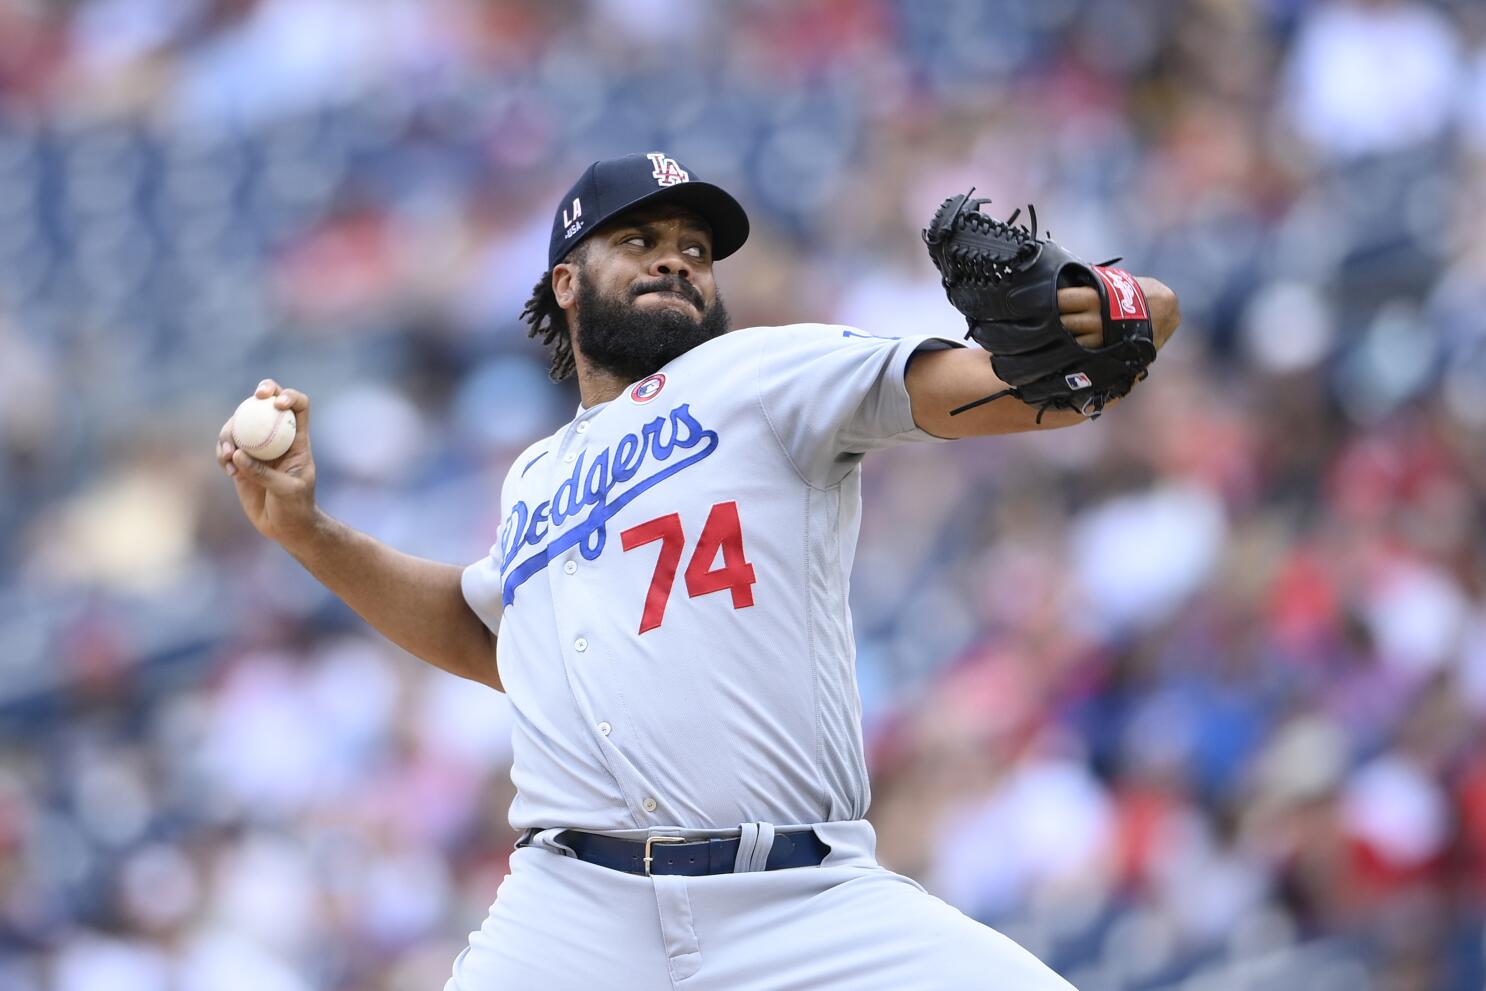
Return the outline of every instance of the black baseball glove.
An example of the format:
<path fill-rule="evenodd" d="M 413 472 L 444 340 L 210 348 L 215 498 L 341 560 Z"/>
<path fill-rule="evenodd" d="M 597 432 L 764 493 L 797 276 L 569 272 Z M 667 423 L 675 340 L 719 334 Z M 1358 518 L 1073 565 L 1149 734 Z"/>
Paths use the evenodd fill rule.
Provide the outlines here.
<path fill-rule="evenodd" d="M 1029 206 L 1030 226 L 1015 224 L 1019 209 L 1004 223 L 979 212 L 987 199 L 973 199 L 967 194 L 950 197 L 939 207 L 923 237 L 952 304 L 968 318 L 968 336 L 988 351 L 995 373 L 1010 388 L 953 410 L 952 416 L 1008 394 L 1038 409 L 1038 423 L 1048 410 L 1073 410 L 1096 418 L 1110 400 L 1126 395 L 1157 357 L 1148 305 L 1139 284 L 1125 271 L 1108 267 L 1119 258 L 1100 265 L 1088 265 L 1046 236 L 1038 237 L 1035 212 Z M 1094 350 L 1081 346 L 1062 324 L 1056 292 L 1072 285 L 1097 289 L 1101 303 L 1104 345 Z"/>

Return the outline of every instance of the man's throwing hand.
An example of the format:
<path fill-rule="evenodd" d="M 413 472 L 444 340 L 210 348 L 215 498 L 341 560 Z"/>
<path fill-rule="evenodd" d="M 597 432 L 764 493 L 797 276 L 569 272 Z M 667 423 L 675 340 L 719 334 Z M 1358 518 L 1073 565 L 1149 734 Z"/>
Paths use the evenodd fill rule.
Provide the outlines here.
<path fill-rule="evenodd" d="M 277 408 L 292 410 L 298 425 L 293 441 L 285 453 L 272 462 L 259 461 L 235 445 L 232 432 L 233 422 L 230 417 L 219 432 L 216 456 L 219 467 L 234 480 L 238 497 L 248 519 L 259 532 L 270 539 L 284 543 L 307 533 L 315 526 L 318 516 L 314 498 L 315 470 L 309 439 L 309 398 L 300 391 L 282 388 L 273 379 L 265 379 L 258 384 L 255 397 L 271 398 Z"/>

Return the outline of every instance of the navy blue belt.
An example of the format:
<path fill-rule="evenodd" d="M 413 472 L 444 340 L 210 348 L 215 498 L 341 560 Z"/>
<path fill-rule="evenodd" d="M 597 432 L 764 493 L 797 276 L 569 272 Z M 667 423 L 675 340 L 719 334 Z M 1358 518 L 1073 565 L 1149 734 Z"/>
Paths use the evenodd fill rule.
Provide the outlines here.
<path fill-rule="evenodd" d="M 652 836 L 644 840 L 630 840 L 577 830 L 567 830 L 557 835 L 556 841 L 572 849 L 578 859 L 615 870 L 638 875 L 656 874 L 661 875 L 702 876 L 734 872 L 740 842 L 739 838 L 690 840 L 671 836 Z M 776 833 L 764 870 L 774 870 L 819 865 L 831 849 L 811 829 Z"/>

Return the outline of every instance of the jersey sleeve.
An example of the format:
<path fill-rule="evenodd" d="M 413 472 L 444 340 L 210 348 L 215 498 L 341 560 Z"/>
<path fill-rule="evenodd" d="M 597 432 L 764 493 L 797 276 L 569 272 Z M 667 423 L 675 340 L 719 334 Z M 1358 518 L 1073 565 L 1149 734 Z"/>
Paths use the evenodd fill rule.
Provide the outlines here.
<path fill-rule="evenodd" d="M 515 459 L 502 484 L 500 506 L 502 525 L 496 543 L 485 556 L 465 567 L 461 575 L 461 591 L 466 602 L 492 632 L 498 632 L 503 609 L 503 587 L 499 556 L 502 548 L 511 504 L 510 493 L 512 481 L 518 466 L 526 464 L 529 458 L 549 442 L 544 440 L 533 445 Z"/>
<path fill-rule="evenodd" d="M 492 632 L 498 632 L 502 610 L 502 591 L 499 567 L 492 554 L 488 553 L 485 557 L 466 566 L 461 574 L 461 589 L 466 603 Z"/>
<path fill-rule="evenodd" d="M 812 485 L 833 485 L 840 481 L 865 452 L 910 441 L 941 440 L 919 428 L 913 418 L 904 376 L 910 359 L 916 352 L 961 347 L 961 342 L 933 336 L 879 338 L 845 326 L 808 324 L 779 329 L 760 349 L 757 386 L 760 405 L 776 437 L 799 474 Z"/>

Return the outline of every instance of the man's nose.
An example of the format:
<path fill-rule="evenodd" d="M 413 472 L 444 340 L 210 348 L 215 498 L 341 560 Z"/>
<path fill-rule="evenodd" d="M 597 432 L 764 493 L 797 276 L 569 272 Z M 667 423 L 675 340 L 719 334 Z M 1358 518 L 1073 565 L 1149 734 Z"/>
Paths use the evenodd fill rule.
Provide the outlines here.
<path fill-rule="evenodd" d="M 690 280 L 692 272 L 688 257 L 677 248 L 666 248 L 658 251 L 652 260 L 650 267 L 650 272 L 655 275 L 673 275 Z"/>

